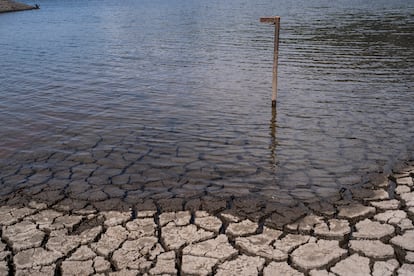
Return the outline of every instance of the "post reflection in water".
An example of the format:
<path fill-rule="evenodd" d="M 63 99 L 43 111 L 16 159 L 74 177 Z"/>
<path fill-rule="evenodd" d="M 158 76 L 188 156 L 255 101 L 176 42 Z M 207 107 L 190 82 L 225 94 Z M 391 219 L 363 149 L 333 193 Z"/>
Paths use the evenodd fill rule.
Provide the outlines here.
<path fill-rule="evenodd" d="M 277 165 L 276 152 L 276 147 L 277 143 L 276 136 L 276 126 L 277 128 L 276 119 L 276 114 L 277 116 L 276 107 L 274 106 L 272 106 L 272 114 L 270 122 L 270 127 L 269 125 L 270 131 L 270 137 L 271 137 L 270 141 L 271 167 L 273 172 L 277 171 L 276 170 Z"/>

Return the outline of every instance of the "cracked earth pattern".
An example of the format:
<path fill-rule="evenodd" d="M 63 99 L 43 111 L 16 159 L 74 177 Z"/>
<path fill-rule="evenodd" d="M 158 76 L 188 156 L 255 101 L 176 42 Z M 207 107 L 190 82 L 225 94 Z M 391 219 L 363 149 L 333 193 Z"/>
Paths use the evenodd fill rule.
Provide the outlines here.
<path fill-rule="evenodd" d="M 117 202 L 103 201 L 92 205 L 86 201 L 59 198 L 47 201 L 33 200 L 23 204 L 7 204 L 0 207 L 1 240 L 0 245 L 0 275 L 308 275 L 312 276 L 337 275 L 414 275 L 414 161 L 395 171 L 380 183 L 356 191 L 348 191 L 349 195 L 333 203 L 321 202 L 272 208 L 271 204 L 267 205 L 253 199 L 235 199 L 219 200 L 215 198 L 184 201 L 180 199 L 140 200 L 135 205 L 124 206 Z"/>

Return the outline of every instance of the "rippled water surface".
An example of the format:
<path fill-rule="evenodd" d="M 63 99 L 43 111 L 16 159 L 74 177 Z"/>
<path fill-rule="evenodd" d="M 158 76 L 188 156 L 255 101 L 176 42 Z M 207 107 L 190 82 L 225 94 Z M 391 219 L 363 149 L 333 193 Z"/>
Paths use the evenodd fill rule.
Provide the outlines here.
<path fill-rule="evenodd" d="M 70 197 L 100 200 L 109 197 L 168 197 L 181 195 L 196 196 L 210 193 L 224 195 L 252 194 L 282 199 L 292 198 L 304 200 L 331 196 L 341 188 L 363 181 L 368 174 L 389 170 L 397 161 L 406 159 L 414 145 L 414 3 L 409 1 L 269 1 L 230 0 L 226 1 L 150 0 L 39 0 L 40 10 L 0 15 L 0 194 L 6 195 L 17 190 L 35 194 L 49 189 L 62 190 Z M 273 26 L 258 23 L 260 16 L 281 15 L 278 101 L 276 114 L 270 106 L 273 41 Z"/>

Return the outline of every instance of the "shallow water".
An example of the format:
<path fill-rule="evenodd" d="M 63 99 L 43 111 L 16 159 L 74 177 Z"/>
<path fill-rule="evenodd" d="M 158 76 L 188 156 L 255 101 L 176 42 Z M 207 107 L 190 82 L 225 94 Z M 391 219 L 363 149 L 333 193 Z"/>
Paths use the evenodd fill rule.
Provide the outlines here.
<path fill-rule="evenodd" d="M 49 189 L 62 189 L 68 197 L 100 200 L 106 197 L 127 198 L 131 195 L 159 198 L 181 195 L 196 196 L 207 194 L 232 195 L 251 194 L 275 198 L 305 200 L 331 196 L 343 187 L 363 182 L 368 174 L 389 171 L 394 164 L 412 154 L 414 143 L 414 4 L 407 1 L 340 1 L 336 3 L 325 1 L 250 1 L 246 0 L 210 1 L 169 0 L 147 1 L 121 0 L 62 1 L 40 0 L 41 10 L 0 15 L 0 164 L 1 194 L 6 195 L 17 190 L 37 193 Z M 259 23 L 260 16 L 281 15 L 281 23 L 277 114 L 272 112 L 270 105 L 273 44 L 273 27 Z"/>

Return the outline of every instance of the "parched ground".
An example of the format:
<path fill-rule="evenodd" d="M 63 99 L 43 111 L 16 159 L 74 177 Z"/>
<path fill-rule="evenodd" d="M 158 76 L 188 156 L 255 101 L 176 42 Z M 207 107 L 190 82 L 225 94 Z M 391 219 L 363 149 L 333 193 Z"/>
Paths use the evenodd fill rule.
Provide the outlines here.
<path fill-rule="evenodd" d="M 233 211 L 232 207 L 219 201 L 211 201 L 209 205 L 205 203 L 180 205 L 182 209 L 173 211 L 174 200 L 160 201 L 142 201 L 129 210 L 102 210 L 85 203 L 66 199 L 50 204 L 33 201 L 24 206 L 3 205 L 0 209 L 1 240 L 0 245 L 0 275 L 309 275 L 313 276 L 336 275 L 414 275 L 414 162 L 407 167 L 393 174 L 374 189 L 355 192 L 348 198 L 344 198 L 329 206 L 320 201 L 300 210 L 295 207 L 276 210 L 267 216 L 256 219 Z M 256 209 L 254 201 L 246 201 L 251 211 Z"/>
<path fill-rule="evenodd" d="M 34 7 L 29 5 L 24 4 L 9 0 L 0 0 L 0 13 L 5 12 L 21 11 L 25 10 L 29 10 L 34 9 Z"/>

